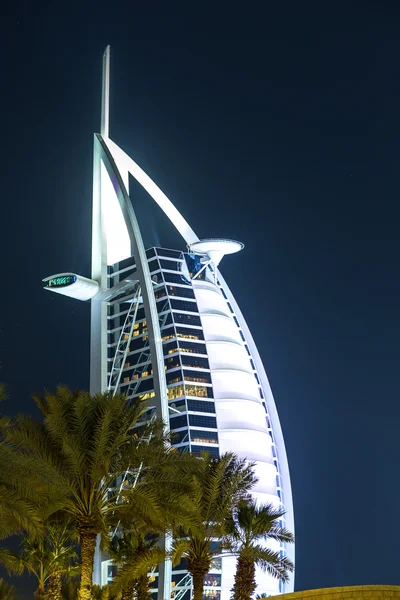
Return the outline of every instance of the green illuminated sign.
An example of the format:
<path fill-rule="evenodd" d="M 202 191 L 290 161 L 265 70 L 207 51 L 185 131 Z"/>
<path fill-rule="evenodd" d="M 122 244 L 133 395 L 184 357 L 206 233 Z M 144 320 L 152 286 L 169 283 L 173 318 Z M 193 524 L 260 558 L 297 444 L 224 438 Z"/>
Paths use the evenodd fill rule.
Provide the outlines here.
<path fill-rule="evenodd" d="M 46 287 L 61 287 L 69 285 L 75 282 L 77 278 L 73 275 L 69 276 L 65 276 L 57 277 L 52 279 L 47 282 Z"/>

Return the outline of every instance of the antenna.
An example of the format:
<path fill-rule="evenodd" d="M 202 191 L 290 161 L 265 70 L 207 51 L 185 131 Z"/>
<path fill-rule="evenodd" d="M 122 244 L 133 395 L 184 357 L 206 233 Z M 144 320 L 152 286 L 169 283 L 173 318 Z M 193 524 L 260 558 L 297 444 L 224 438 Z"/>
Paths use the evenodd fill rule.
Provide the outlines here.
<path fill-rule="evenodd" d="M 103 57 L 102 85 L 102 96 L 101 119 L 101 126 L 100 133 L 103 138 L 109 138 L 109 100 L 110 78 L 110 45 L 108 45 L 105 50 Z"/>

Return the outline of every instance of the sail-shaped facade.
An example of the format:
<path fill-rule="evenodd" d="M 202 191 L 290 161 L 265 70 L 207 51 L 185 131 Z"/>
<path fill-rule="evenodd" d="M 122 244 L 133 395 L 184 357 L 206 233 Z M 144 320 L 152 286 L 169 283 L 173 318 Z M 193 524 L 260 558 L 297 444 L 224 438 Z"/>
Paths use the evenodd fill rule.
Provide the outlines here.
<path fill-rule="evenodd" d="M 253 493 L 257 500 L 285 506 L 285 527 L 294 531 L 290 478 L 282 433 L 271 389 L 259 354 L 243 316 L 219 269 L 219 264 L 224 255 L 242 250 L 242 243 L 224 239 L 199 239 L 193 230 L 161 190 L 127 154 L 110 139 L 108 127 L 109 83 L 109 47 L 103 59 L 103 95 L 101 132 L 94 137 L 92 263 L 92 279 L 69 273 L 54 275 L 44 280 L 46 289 L 91 302 L 91 392 L 108 391 L 146 400 L 148 406 L 145 418 L 155 414 L 169 424 L 176 447 L 196 453 L 206 450 L 215 456 L 230 451 L 255 462 L 258 481 Z M 155 201 L 183 238 L 183 248 L 177 249 L 157 247 L 145 249 L 138 221 L 129 197 L 129 174 L 148 192 L 149 200 Z M 155 575 L 154 591 L 165 600 L 173 594 L 176 600 L 189 598 L 191 582 L 182 565 L 172 571 L 170 563 L 165 563 Z M 223 557 L 214 561 L 205 583 L 205 595 L 216 600 L 228 600 L 233 583 L 235 558 Z M 293 580 L 283 585 L 266 574 L 257 572 L 257 593 L 275 594 L 293 590 Z M 111 562 L 98 553 L 95 574 L 96 582 L 103 585 L 109 582 L 113 569 Z M 293 547 L 273 546 L 293 560 Z"/>

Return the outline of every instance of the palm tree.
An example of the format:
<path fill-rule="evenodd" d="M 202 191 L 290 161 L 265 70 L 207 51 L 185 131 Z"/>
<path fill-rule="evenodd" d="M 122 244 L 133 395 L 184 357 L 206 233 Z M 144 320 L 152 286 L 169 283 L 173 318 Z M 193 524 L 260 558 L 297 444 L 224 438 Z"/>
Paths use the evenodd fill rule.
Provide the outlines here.
<path fill-rule="evenodd" d="M 190 495 L 193 477 L 199 471 L 200 461 L 195 456 L 188 453 L 181 454 L 170 447 L 168 454 L 156 455 L 152 465 L 144 465 L 133 481 L 131 489 L 127 489 L 124 498 L 124 506 L 117 512 L 118 522 L 113 524 L 109 538 L 103 541 L 115 564 L 119 566 L 119 571 L 111 586 L 112 593 L 122 593 L 122 600 L 131 600 L 134 594 L 136 600 L 146 600 L 150 597 L 149 584 L 149 572 L 166 559 L 171 554 L 166 551 L 164 535 L 170 537 L 172 533 L 180 530 L 183 524 L 188 525 L 192 523 L 193 508 Z M 145 511 L 135 503 L 136 489 L 142 487 L 147 488 L 153 492 L 151 512 L 148 505 Z"/>
<path fill-rule="evenodd" d="M 73 544 L 76 542 L 76 536 L 72 521 L 60 515 L 58 519 L 53 520 L 49 522 L 46 528 L 46 533 L 50 542 L 51 554 L 50 554 L 48 587 L 46 596 L 47 600 L 62 600 L 62 580 L 67 575 L 76 575 L 79 571 L 76 563 L 77 555 Z"/>
<path fill-rule="evenodd" d="M 4 431 L 4 437 L 9 444 L 13 444 L 24 457 L 33 457 L 38 463 L 38 473 L 41 480 L 46 482 L 52 496 L 57 499 L 58 508 L 69 514 L 74 521 L 81 548 L 81 582 L 79 596 L 82 600 L 90 600 L 91 594 L 94 555 L 97 535 L 106 532 L 105 518 L 108 511 L 115 508 L 115 498 L 110 498 L 109 491 L 118 477 L 137 464 L 137 445 L 131 431 L 144 409 L 141 403 L 136 402 L 128 406 L 124 397 L 107 394 L 92 396 L 85 391 L 71 392 L 67 387 L 59 386 L 54 394 L 46 393 L 44 398 L 34 398 L 44 417 L 43 424 L 28 417 L 20 417 L 15 424 Z"/>
<path fill-rule="evenodd" d="M 112 583 L 111 588 L 115 593 L 121 592 L 121 600 L 131 600 L 135 597 L 136 600 L 148 600 L 150 596 L 149 587 L 149 577 L 148 573 L 166 558 L 166 550 L 160 545 L 158 536 L 154 534 L 146 535 L 142 532 L 133 529 L 129 530 L 124 529 L 115 535 L 108 545 L 108 549 L 110 556 L 114 563 L 120 567 L 120 570 Z"/>
<path fill-rule="evenodd" d="M 120 597 L 114 596 L 109 585 L 101 586 L 94 584 L 92 587 L 92 596 L 93 600 L 121 600 Z M 65 600 L 76 600 L 76 595 L 70 598 Z"/>
<path fill-rule="evenodd" d="M 30 472 L 31 466 L 20 460 L 14 451 L 5 443 L 4 439 L 0 439 L 0 539 L 15 534 L 21 533 L 24 529 L 30 532 L 37 532 L 40 527 L 40 521 L 37 514 L 37 507 L 38 495 L 34 493 L 30 486 L 26 483 L 25 476 Z M 12 419 L 0 414 L 0 430 L 8 429 Z M 0 382 L 0 402 L 8 397 L 5 385 Z"/>
<path fill-rule="evenodd" d="M 62 581 L 61 596 L 62 600 L 76 600 L 78 594 L 79 586 L 79 579 L 69 577 Z"/>
<path fill-rule="evenodd" d="M 2 578 L 0 578 L 0 600 L 17 600 L 17 593 L 15 587 L 9 584 Z"/>
<path fill-rule="evenodd" d="M 18 465 L 4 448 L 0 441 L 0 539 L 3 539 L 11 535 L 18 534 L 23 531 L 36 532 L 40 530 L 40 522 L 37 518 L 37 506 L 28 487 L 24 481 L 24 474 L 25 470 L 22 465 Z"/>
<path fill-rule="evenodd" d="M 42 535 L 37 536 L 25 536 L 22 543 L 21 553 L 17 553 L 5 548 L 0 548 L 0 560 L 11 573 L 20 575 L 25 571 L 35 576 L 38 582 L 35 594 L 35 599 L 62 600 L 61 590 L 62 576 L 67 573 L 71 572 L 71 563 L 77 556 L 71 542 L 73 538 L 70 522 L 54 521 L 47 525 Z M 49 586 L 46 594 L 46 585 Z"/>
<path fill-rule="evenodd" d="M 181 482 L 169 482 L 169 464 L 173 465 L 178 459 L 178 452 L 172 451 L 162 432 L 162 424 L 154 423 L 134 429 L 146 407 L 139 399 L 128 404 L 125 397 L 106 393 L 92 396 L 86 391 L 71 392 L 66 386 L 59 386 L 54 394 L 46 393 L 44 398 L 35 397 L 36 403 L 43 415 L 43 424 L 28 417 L 20 417 L 13 425 L 2 428 L 5 441 L 24 460 L 34 462 L 36 468 L 29 480 L 34 489 L 46 487 L 51 499 L 50 507 L 66 512 L 72 519 L 79 538 L 81 553 L 81 581 L 79 595 L 80 600 L 90 600 L 91 596 L 94 554 L 97 534 L 107 534 L 108 520 L 126 509 L 125 496 L 135 506 L 139 514 L 156 516 L 161 512 L 155 501 L 154 482 L 177 489 Z M 136 480 L 140 474 L 144 484 L 133 487 L 125 484 Z"/>
<path fill-rule="evenodd" d="M 192 490 L 189 494 L 192 508 L 192 523 L 181 531 L 180 535 L 176 537 L 174 544 L 175 562 L 179 561 L 182 556 L 187 559 L 188 570 L 191 574 L 193 579 L 193 600 L 202 600 L 205 575 L 208 573 L 213 558 L 221 554 L 223 548 L 221 544 L 215 544 L 216 539 L 221 539 L 225 532 L 225 523 L 234 508 L 242 498 L 246 497 L 256 480 L 253 470 L 252 465 L 230 453 L 225 454 L 220 458 L 213 458 L 207 453 L 203 453 L 198 463 L 198 472 L 193 475 Z"/>
<path fill-rule="evenodd" d="M 289 580 L 289 573 L 295 569 L 292 562 L 278 551 L 273 551 L 265 546 L 265 540 L 270 539 L 282 543 L 294 543 L 294 535 L 279 524 L 279 520 L 284 516 L 284 509 L 274 507 L 270 504 L 258 506 L 252 498 L 241 502 L 238 507 L 227 521 L 227 528 L 226 544 L 230 551 L 238 557 L 234 585 L 232 591 L 232 600 L 250 600 L 256 590 L 255 569 L 257 565 L 274 577 L 285 582 Z"/>

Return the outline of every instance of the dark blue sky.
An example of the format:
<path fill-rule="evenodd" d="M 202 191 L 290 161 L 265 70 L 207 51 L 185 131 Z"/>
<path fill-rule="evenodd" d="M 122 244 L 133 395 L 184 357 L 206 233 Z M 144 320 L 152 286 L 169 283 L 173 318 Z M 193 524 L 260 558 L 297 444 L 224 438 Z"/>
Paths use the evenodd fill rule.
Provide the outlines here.
<path fill-rule="evenodd" d="M 58 5 L 16 2 L 14 14 L 0 23 L 1 89 L 0 209 L 2 266 L 0 308 L 0 379 L 8 383 L 12 396 L 6 411 L 32 411 L 29 393 L 64 382 L 73 387 L 88 387 L 89 305 L 42 292 L 41 277 L 64 270 L 89 275 L 90 260 L 92 133 L 99 130 L 102 53 L 108 42 L 112 45 L 111 136 L 149 173 L 177 206 L 201 237 L 222 236 L 240 239 L 247 245 L 240 255 L 224 259 L 222 269 L 254 334 L 274 392 L 284 431 L 292 478 L 297 534 L 296 588 L 375 583 L 400 584 L 398 564 L 399 513 L 395 508 L 399 494 L 399 292 L 400 40 L 398 30 L 400 6 L 397 2 L 261 2 L 234 7 L 232 3 L 174 4 L 133 2 L 107 4 L 102 1 L 64 5 L 70 16 L 57 17 Z M 143 192 L 135 188 L 133 196 L 144 228 L 164 245 L 172 243 L 169 228 Z"/>

